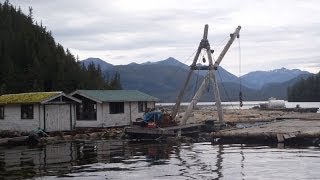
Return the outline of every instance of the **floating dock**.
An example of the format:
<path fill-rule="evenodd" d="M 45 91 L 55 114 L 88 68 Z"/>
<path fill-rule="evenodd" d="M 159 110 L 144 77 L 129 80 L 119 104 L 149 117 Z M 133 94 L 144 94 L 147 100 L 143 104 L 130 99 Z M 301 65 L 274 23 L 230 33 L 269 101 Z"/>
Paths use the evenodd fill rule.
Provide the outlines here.
<path fill-rule="evenodd" d="M 307 144 L 319 146 L 320 142 L 320 119 L 291 119 L 287 119 L 277 120 L 272 122 L 268 122 L 263 124 L 255 125 L 245 128 L 234 128 L 222 130 L 215 132 L 211 133 L 211 137 L 213 138 L 214 142 L 221 143 L 246 143 L 244 144 L 253 143 L 261 144 L 270 143 L 277 143 L 300 144 Z"/>

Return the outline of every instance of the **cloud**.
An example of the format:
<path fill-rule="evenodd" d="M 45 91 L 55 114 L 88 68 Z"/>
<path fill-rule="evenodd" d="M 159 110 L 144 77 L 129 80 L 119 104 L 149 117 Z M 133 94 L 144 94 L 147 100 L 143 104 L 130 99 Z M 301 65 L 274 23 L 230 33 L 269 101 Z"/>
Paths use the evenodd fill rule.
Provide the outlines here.
<path fill-rule="evenodd" d="M 11 0 L 10 2 L 16 6 L 20 6 L 24 12 L 28 13 L 28 5 L 33 7 L 35 20 L 46 26 L 52 33 L 57 42 L 68 48 L 82 59 L 89 57 L 98 57 L 114 64 L 127 64 L 134 61 L 139 63 L 164 59 L 171 56 L 188 63 L 192 61 L 190 57 L 196 49 L 202 37 L 204 24 L 209 24 L 209 38 L 212 48 L 216 50 L 215 56 L 219 56 L 219 51 L 224 47 L 229 35 L 238 25 L 242 25 L 241 36 L 241 55 L 242 73 L 258 70 L 268 70 L 282 67 L 308 69 L 314 72 L 319 71 L 319 66 L 315 62 L 320 53 L 317 49 L 320 45 L 320 15 L 318 11 L 319 1 L 313 0 L 308 1 L 290 0 L 276 1 L 278 0 L 261 1 L 245 0 L 241 1 L 235 0 L 224 1 L 198 0 L 183 1 L 173 0 L 164 0 L 160 1 L 150 0 L 119 0 L 115 1 L 103 0 L 70 0 L 66 1 L 62 0 L 49 1 L 35 0 L 31 1 L 25 0 Z M 234 74 L 238 74 L 239 49 L 238 42 L 235 42 L 225 57 L 221 64 L 225 68 Z M 314 57 L 311 63 L 310 57 Z"/>

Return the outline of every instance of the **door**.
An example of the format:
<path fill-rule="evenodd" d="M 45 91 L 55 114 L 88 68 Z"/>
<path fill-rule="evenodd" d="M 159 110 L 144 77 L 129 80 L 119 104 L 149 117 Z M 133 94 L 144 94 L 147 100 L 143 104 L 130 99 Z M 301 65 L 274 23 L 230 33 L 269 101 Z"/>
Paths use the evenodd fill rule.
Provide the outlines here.
<path fill-rule="evenodd" d="M 67 104 L 63 105 L 46 105 L 46 131 L 64 131 L 71 130 L 70 108 L 71 107 Z"/>

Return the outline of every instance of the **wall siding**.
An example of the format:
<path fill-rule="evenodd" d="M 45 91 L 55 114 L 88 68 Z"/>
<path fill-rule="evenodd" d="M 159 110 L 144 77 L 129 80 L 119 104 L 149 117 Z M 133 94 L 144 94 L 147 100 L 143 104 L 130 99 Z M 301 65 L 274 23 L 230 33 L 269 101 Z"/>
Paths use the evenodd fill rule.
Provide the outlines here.
<path fill-rule="evenodd" d="M 34 109 L 34 114 L 33 119 L 21 119 L 21 105 L 5 105 L 4 108 L 4 119 L 0 119 L 0 130 L 7 130 L 27 132 L 34 130 L 38 128 L 44 129 L 44 105 L 36 104 L 34 104 L 33 111 Z M 65 105 L 61 105 L 60 109 L 61 108 L 65 108 L 64 109 L 63 111 L 68 111 L 68 113 L 66 117 L 62 119 L 61 118 L 60 127 L 51 127 L 46 118 L 46 130 L 53 131 L 67 130 L 72 130 L 75 126 L 75 109 L 74 104 L 71 105 L 72 109 L 72 121 L 73 127 L 70 129 L 70 105 L 69 104 Z M 45 105 L 46 107 L 46 113 L 50 114 L 50 116 L 56 112 L 56 108 L 52 108 L 54 106 L 55 107 L 59 107 L 59 105 Z M 47 107 L 53 106 L 50 108 Z"/>
<path fill-rule="evenodd" d="M 143 116 L 144 112 L 138 112 L 138 102 L 125 102 L 124 105 L 124 113 L 118 114 L 110 114 L 109 103 L 107 103 L 97 104 L 97 120 L 95 121 L 91 121 L 77 120 L 76 123 L 76 127 L 105 127 L 124 126 L 129 125 L 133 122 L 136 121 L 137 118 L 141 118 Z M 154 106 L 155 102 L 148 102 L 147 105 L 150 108 L 154 108 Z M 130 110 L 131 112 L 131 117 L 130 114 Z"/>
<path fill-rule="evenodd" d="M 39 120 L 40 122 L 39 115 L 39 108 L 38 104 L 34 104 L 34 105 L 33 109 L 34 113 L 33 119 L 21 119 L 21 106 L 19 105 L 5 105 L 4 108 L 4 119 L 1 119 L 0 122 L 0 130 L 4 130 L 23 131 L 25 132 L 33 130 L 40 126 Z"/>

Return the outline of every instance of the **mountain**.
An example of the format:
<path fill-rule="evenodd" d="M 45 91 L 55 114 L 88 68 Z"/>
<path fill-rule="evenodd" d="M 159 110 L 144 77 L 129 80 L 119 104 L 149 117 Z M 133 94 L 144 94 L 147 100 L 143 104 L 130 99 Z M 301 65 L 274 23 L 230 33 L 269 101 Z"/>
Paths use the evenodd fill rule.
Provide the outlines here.
<path fill-rule="evenodd" d="M 154 62 L 153 64 L 165 65 L 170 66 L 176 66 L 182 68 L 187 69 L 191 68 L 189 66 L 183 63 L 172 57 L 170 57 L 166 59 L 161 61 Z"/>
<path fill-rule="evenodd" d="M 121 84 L 124 89 L 135 89 L 140 90 L 149 94 L 157 97 L 162 100 L 169 101 L 173 102 L 177 96 L 187 76 L 189 70 L 183 68 L 178 66 L 168 65 L 159 63 L 146 63 L 144 64 L 134 64 L 122 65 L 114 66 L 111 71 L 105 71 L 106 76 L 107 75 L 113 72 L 118 72 L 121 76 Z M 197 74 L 193 74 L 190 81 L 190 85 L 187 87 L 186 98 L 193 92 L 192 84 L 197 84 L 203 77 Z"/>
<path fill-rule="evenodd" d="M 274 97 L 278 99 L 282 99 L 287 100 L 288 98 L 288 88 L 294 85 L 294 84 L 302 79 L 305 79 L 309 77 L 311 75 L 307 74 L 301 74 L 296 77 L 290 80 L 284 82 L 278 83 L 269 83 L 264 85 L 259 91 L 260 95 L 263 99 L 267 99 L 270 97 Z"/>
<path fill-rule="evenodd" d="M 304 79 L 301 79 L 291 86 L 288 90 L 288 101 L 299 102 L 320 102 L 320 71 L 316 74 L 310 75 L 310 76 Z"/>
<path fill-rule="evenodd" d="M 265 85 L 269 83 L 280 83 L 288 81 L 297 77 L 304 74 L 306 75 L 310 75 L 310 73 L 306 71 L 302 71 L 298 69 L 295 69 L 291 70 L 284 68 L 280 68 L 282 69 L 278 69 L 269 71 L 257 71 L 251 72 L 245 75 L 241 76 L 242 81 L 243 85 L 247 86 L 247 87 L 256 89 L 260 89 Z"/>
<path fill-rule="evenodd" d="M 92 62 L 101 66 L 106 77 L 110 77 L 116 72 L 120 73 L 122 86 L 125 89 L 137 89 L 157 97 L 164 102 L 174 102 L 178 94 L 186 79 L 190 67 L 183 63 L 172 57 L 167 58 L 167 59 L 155 62 L 146 62 L 141 64 L 133 63 L 126 65 L 113 65 L 97 58 L 83 60 L 88 64 Z M 267 71 L 259 71 L 248 73 L 242 77 L 242 92 L 244 100 L 266 100 L 270 97 L 275 97 L 279 99 L 287 99 L 287 88 L 295 83 L 298 79 L 307 77 L 310 73 L 296 69 L 292 70 L 282 68 L 277 70 Z M 239 78 L 225 70 L 223 67 L 219 67 L 216 76 L 218 80 L 221 97 L 222 101 L 238 101 L 239 97 L 239 91 L 240 87 L 239 82 Z M 186 91 L 183 101 L 190 101 L 197 89 L 195 86 L 199 87 L 207 71 L 199 71 L 195 70 L 192 76 Z M 212 101 L 213 99 L 212 85 L 211 84 L 207 91 L 201 99 L 203 101 Z"/>
<path fill-rule="evenodd" d="M 113 68 L 113 65 L 99 58 L 88 58 L 86 59 L 81 61 L 81 63 L 83 63 L 87 68 L 89 64 L 92 63 L 96 65 L 97 66 L 99 65 L 101 69 L 101 71 L 104 71 L 109 70 Z"/>

